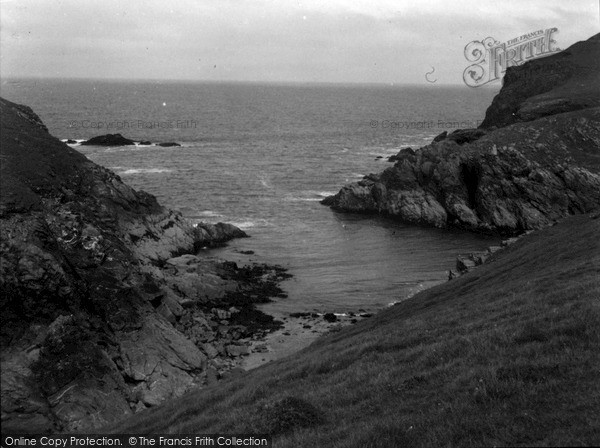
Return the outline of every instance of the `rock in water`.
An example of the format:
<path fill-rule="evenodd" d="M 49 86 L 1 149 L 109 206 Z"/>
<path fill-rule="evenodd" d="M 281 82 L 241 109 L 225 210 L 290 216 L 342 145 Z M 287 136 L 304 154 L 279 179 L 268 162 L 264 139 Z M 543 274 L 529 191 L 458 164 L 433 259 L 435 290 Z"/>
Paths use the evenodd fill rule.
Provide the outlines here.
<path fill-rule="evenodd" d="M 441 134 L 430 144 L 413 153 L 401 152 L 395 157 L 395 165 L 378 174 L 368 176 L 356 183 L 344 186 L 336 195 L 326 198 L 322 203 L 340 211 L 386 214 L 406 222 L 442 227 L 455 226 L 471 230 L 515 234 L 545 226 L 569 214 L 589 212 L 600 208 L 600 69 L 600 34 L 584 42 L 577 43 L 564 52 L 508 69 L 502 89 L 489 108 L 480 129 L 458 130 L 450 134 Z"/>
<path fill-rule="evenodd" d="M 118 133 L 116 134 L 108 134 L 94 137 L 88 140 L 81 143 L 81 145 L 108 146 L 123 146 L 134 145 L 135 142 L 122 136 L 122 135 Z"/>
<path fill-rule="evenodd" d="M 180 214 L 161 207 L 153 196 L 125 185 L 114 173 L 89 161 L 86 157 L 50 135 L 40 119 L 29 108 L 0 99 L 1 138 L 0 193 L 0 269 L 2 412 L 2 430 L 32 433 L 87 431 L 119 420 L 135 411 L 182 394 L 192 387 L 205 381 L 206 356 L 199 339 L 203 330 L 181 322 L 191 322 L 190 311 L 181 304 L 205 298 L 187 297 L 174 288 L 193 281 L 181 275 L 166 261 L 245 234 L 239 229 L 228 224 L 192 226 Z M 227 270 L 220 264 L 189 255 L 195 259 L 193 282 L 206 278 L 202 286 L 217 298 L 236 287 L 234 281 L 219 277 Z"/>
<path fill-rule="evenodd" d="M 334 315 L 336 314 L 331 313 L 327 313 L 323 315 L 324 319 L 324 320 L 331 323 L 337 321 L 337 316 Z"/>

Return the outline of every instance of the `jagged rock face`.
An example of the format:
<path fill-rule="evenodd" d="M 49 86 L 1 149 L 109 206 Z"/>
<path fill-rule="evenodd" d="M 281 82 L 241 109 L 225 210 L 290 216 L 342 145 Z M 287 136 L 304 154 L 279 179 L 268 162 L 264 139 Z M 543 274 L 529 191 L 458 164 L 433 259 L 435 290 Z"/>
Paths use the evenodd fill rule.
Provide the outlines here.
<path fill-rule="evenodd" d="M 578 43 L 562 54 L 542 59 L 549 64 L 561 61 L 561 69 L 548 77 L 535 69 L 536 60 L 521 67 L 543 77 L 545 95 L 526 87 L 537 82 L 532 73 L 525 82 L 509 78 L 488 110 L 485 130 L 465 130 L 453 133 L 459 139 L 444 135 L 417 151 L 401 151 L 395 158 L 395 165 L 376 175 L 372 174 L 360 181 L 343 187 L 337 195 L 325 199 L 323 203 L 339 211 L 381 213 L 407 222 L 442 227 L 450 225 L 472 230 L 510 234 L 543 227 L 569 214 L 589 212 L 600 208 L 600 88 L 599 72 L 589 70 L 600 61 L 599 35 L 586 42 Z M 561 74 L 582 70 L 570 78 Z"/>
<path fill-rule="evenodd" d="M 599 92 L 600 88 L 600 33 L 586 41 L 574 44 L 566 50 L 551 56 L 534 60 L 523 65 L 508 68 L 503 79 L 503 87 L 488 109 L 480 128 L 502 127 L 516 122 L 529 121 L 545 116 L 576 110 L 600 106 Z"/>
<path fill-rule="evenodd" d="M 174 313 L 184 314 L 180 302 L 188 299 L 170 288 L 181 281 L 162 274 L 160 267 L 173 257 L 196 251 L 202 247 L 245 235 L 241 230 L 226 224 L 193 226 L 178 214 L 159 205 L 153 196 L 131 189 L 112 172 L 94 164 L 82 155 L 48 134 L 40 119 L 28 108 L 0 99 L 1 125 L 0 268 L 2 395 L 2 429 L 29 432 L 89 430 L 120 419 L 137 408 L 154 405 L 167 398 L 178 396 L 197 384 L 206 367 L 207 357 L 200 347 L 172 325 Z"/>

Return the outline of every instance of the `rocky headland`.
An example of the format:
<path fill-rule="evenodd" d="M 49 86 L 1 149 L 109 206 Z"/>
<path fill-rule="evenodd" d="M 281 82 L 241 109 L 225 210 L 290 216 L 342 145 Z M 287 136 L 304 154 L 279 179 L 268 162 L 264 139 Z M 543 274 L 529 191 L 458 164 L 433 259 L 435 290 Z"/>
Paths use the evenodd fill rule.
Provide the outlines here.
<path fill-rule="evenodd" d="M 401 151 L 394 157 L 395 165 L 380 173 L 367 175 L 360 181 L 343 187 L 337 194 L 321 202 L 341 212 L 380 213 L 406 222 L 440 227 L 453 226 L 470 230 L 512 235 L 546 226 L 568 215 L 589 212 L 600 208 L 600 33 L 559 53 L 507 69 L 502 88 L 488 109 L 484 120 L 478 129 L 465 129 L 439 135 L 428 145 L 417 150 L 408 149 Z"/>
<path fill-rule="evenodd" d="M 89 161 L 85 156 L 50 135 L 41 120 L 30 108 L 0 99 L 1 121 L 0 259 L 2 426 L 5 431 L 32 433 L 67 431 L 86 431 L 121 420 L 126 416 L 240 371 L 241 356 L 247 354 L 252 341 L 281 324 L 255 309 L 254 304 L 282 294 L 277 283 L 288 275 L 280 268 L 261 265 L 238 267 L 235 263 L 219 261 L 202 254 L 202 249 L 248 235 L 228 223 L 192 225 L 178 213 L 162 207 L 151 194 L 131 189 L 114 173 Z M 114 137 L 103 143 L 114 143 Z"/>

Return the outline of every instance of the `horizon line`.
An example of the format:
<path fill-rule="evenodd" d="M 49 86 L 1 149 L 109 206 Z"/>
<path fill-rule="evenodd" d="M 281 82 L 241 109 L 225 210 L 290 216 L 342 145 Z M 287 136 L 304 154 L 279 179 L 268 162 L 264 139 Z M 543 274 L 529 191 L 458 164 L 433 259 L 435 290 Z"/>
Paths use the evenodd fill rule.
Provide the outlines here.
<path fill-rule="evenodd" d="M 416 87 L 463 87 L 469 89 L 475 89 L 463 83 L 397 82 L 355 81 L 318 81 L 252 80 L 231 80 L 159 78 L 117 78 L 75 77 L 39 76 L 34 76 L 30 75 L 24 76 L 15 75 L 5 76 L 0 76 L 0 84 L 4 84 L 9 81 L 19 81 L 23 80 L 34 81 L 81 81 L 104 82 L 138 82 L 161 83 L 193 83 L 216 84 L 243 84 L 266 85 L 315 86 L 368 86 L 391 87 L 407 86 Z M 477 89 L 484 88 L 501 87 L 501 83 L 496 84 L 479 86 Z"/>

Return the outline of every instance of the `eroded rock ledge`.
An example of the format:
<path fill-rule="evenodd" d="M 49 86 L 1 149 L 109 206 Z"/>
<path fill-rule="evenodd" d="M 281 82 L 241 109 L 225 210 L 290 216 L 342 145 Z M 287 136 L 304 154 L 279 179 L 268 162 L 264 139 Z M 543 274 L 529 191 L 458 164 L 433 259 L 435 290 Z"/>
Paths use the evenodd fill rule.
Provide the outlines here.
<path fill-rule="evenodd" d="M 247 235 L 230 224 L 193 226 L 179 214 L 160 206 L 152 195 L 131 189 L 114 173 L 97 165 L 52 136 L 31 109 L 1 99 L 1 194 L 0 198 L 2 418 L 3 430 L 36 433 L 63 431 L 87 431 L 121 419 L 127 415 L 217 379 L 231 371 L 256 332 L 276 326 L 272 319 L 256 311 L 252 305 L 280 292 L 276 283 L 286 275 L 281 270 L 263 266 L 244 268 L 202 256 L 200 249 Z"/>
<path fill-rule="evenodd" d="M 484 129 L 462 130 L 449 135 L 438 136 L 431 144 L 417 150 L 403 150 L 395 158 L 395 165 L 378 174 L 368 175 L 360 181 L 343 187 L 337 194 L 321 202 L 339 211 L 384 214 L 407 222 L 441 227 L 455 226 L 471 230 L 512 234 L 543 227 L 570 214 L 589 212 L 600 208 L 600 105 L 600 35 L 596 35 L 587 41 L 576 44 L 567 50 L 554 56 L 530 62 L 508 73 L 503 88 L 487 111 Z M 534 69 L 543 63 L 554 69 L 549 72 Z"/>

